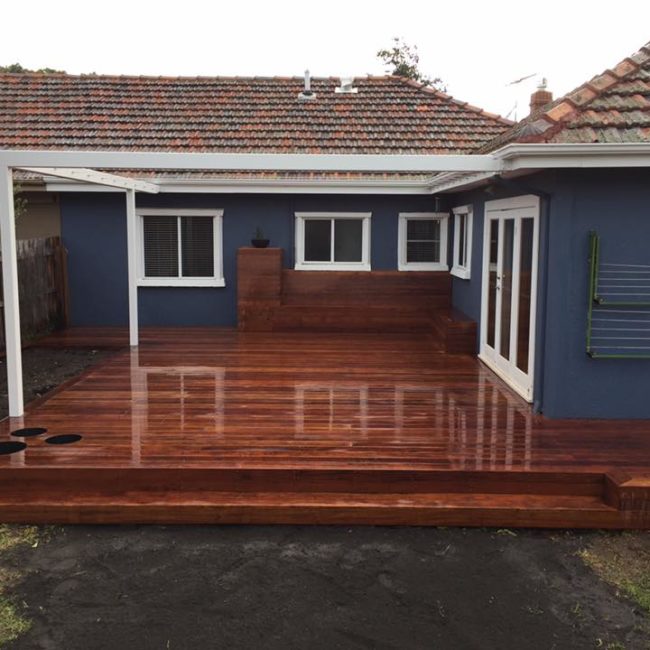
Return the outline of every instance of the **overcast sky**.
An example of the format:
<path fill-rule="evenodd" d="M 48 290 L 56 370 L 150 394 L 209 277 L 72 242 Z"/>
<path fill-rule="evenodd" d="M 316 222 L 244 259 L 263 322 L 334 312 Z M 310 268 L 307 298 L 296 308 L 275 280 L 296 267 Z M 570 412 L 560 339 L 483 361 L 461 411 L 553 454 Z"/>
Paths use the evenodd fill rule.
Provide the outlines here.
<path fill-rule="evenodd" d="M 377 50 L 390 44 L 395 35 L 419 47 L 421 72 L 443 78 L 451 95 L 494 112 L 514 117 L 515 103 L 519 119 L 527 114 L 528 100 L 540 77 L 545 76 L 554 95 L 562 94 L 629 55 L 650 40 L 650 1 L 632 0 L 619 4 L 597 0 L 548 0 L 532 3 L 525 0 L 451 1 L 372 0 L 286 1 L 116 0 L 101 3 L 90 0 L 3 2 L 3 36 L 0 42 L 0 65 L 18 62 L 29 68 L 52 67 L 76 73 L 167 75 L 301 75 L 307 66 L 314 76 L 382 74 L 384 69 L 376 57 Z M 507 84 L 531 73 L 536 77 L 513 87 Z"/>

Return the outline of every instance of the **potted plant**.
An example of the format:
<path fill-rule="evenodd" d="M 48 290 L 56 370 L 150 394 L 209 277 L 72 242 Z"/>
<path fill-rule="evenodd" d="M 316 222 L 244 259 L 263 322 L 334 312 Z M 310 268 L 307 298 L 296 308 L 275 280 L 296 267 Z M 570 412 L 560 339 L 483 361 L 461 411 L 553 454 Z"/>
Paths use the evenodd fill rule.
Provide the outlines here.
<path fill-rule="evenodd" d="M 263 231 L 258 227 L 256 229 L 254 238 L 251 241 L 252 246 L 256 248 L 264 248 L 268 247 L 270 239 L 265 238 Z"/>

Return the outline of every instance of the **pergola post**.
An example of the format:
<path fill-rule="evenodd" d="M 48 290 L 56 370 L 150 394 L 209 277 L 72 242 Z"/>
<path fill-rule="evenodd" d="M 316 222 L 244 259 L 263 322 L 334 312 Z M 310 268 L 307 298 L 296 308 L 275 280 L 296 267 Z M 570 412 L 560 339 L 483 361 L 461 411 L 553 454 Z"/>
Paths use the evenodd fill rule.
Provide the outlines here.
<path fill-rule="evenodd" d="M 129 188 L 126 192 L 127 243 L 128 261 L 128 289 L 129 311 L 129 334 L 131 346 L 138 346 L 138 328 L 138 291 L 137 278 L 138 272 L 137 267 L 138 263 L 137 248 L 137 224 L 135 194 L 135 190 Z"/>
<path fill-rule="evenodd" d="M 24 411 L 19 303 L 17 257 L 15 225 L 13 181 L 12 168 L 5 166 L 0 166 L 0 237 L 1 243 L 4 309 L 8 396 L 10 417 L 21 417 Z"/>

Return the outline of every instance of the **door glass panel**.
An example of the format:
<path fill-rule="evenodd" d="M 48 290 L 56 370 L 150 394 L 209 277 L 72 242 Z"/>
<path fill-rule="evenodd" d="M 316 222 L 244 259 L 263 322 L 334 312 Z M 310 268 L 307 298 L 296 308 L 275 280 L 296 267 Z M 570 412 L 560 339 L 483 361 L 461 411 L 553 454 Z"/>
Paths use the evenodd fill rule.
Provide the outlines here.
<path fill-rule="evenodd" d="M 489 262 L 488 277 L 488 297 L 487 330 L 487 343 L 490 347 L 495 348 L 495 330 L 496 308 L 497 278 L 498 242 L 498 234 L 499 224 L 498 220 L 490 220 Z"/>
<path fill-rule="evenodd" d="M 332 221 L 329 219 L 306 219 L 304 223 L 304 260 L 312 262 L 322 261 L 331 262 L 331 233 Z"/>
<path fill-rule="evenodd" d="M 334 261 L 339 262 L 362 262 L 362 235 L 363 224 L 362 219 L 336 219 L 334 223 Z"/>
<path fill-rule="evenodd" d="M 501 298 L 500 331 L 500 355 L 507 359 L 510 358 L 511 305 L 512 299 L 513 250 L 514 244 L 514 219 L 505 219 L 503 222 L 503 255 L 501 275 Z"/>
<path fill-rule="evenodd" d="M 534 219 L 525 217 L 521 222 L 520 261 L 519 295 L 518 302 L 517 360 L 517 367 L 525 373 L 528 373 L 528 366 L 530 335 L 530 318 L 531 298 Z"/>

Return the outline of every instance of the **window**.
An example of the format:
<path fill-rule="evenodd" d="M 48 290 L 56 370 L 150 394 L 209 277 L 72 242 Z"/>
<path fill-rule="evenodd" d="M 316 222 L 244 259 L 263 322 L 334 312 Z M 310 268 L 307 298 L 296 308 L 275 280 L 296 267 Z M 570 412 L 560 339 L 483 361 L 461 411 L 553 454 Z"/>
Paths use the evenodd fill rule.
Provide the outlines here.
<path fill-rule="evenodd" d="M 370 213 L 296 213 L 296 259 L 295 268 L 299 270 L 370 270 Z"/>
<path fill-rule="evenodd" d="M 467 205 L 459 207 L 453 209 L 454 217 L 453 263 L 451 273 L 456 276 L 463 279 L 469 279 L 471 274 L 472 221 L 472 206 Z"/>
<path fill-rule="evenodd" d="M 139 286 L 225 286 L 222 268 L 222 211 L 206 210 L 191 210 L 160 209 L 138 211 L 140 218 L 141 256 Z"/>
<path fill-rule="evenodd" d="M 398 270 L 448 270 L 447 261 L 447 237 L 448 215 L 444 213 L 400 213 L 399 218 L 398 255 Z"/>

